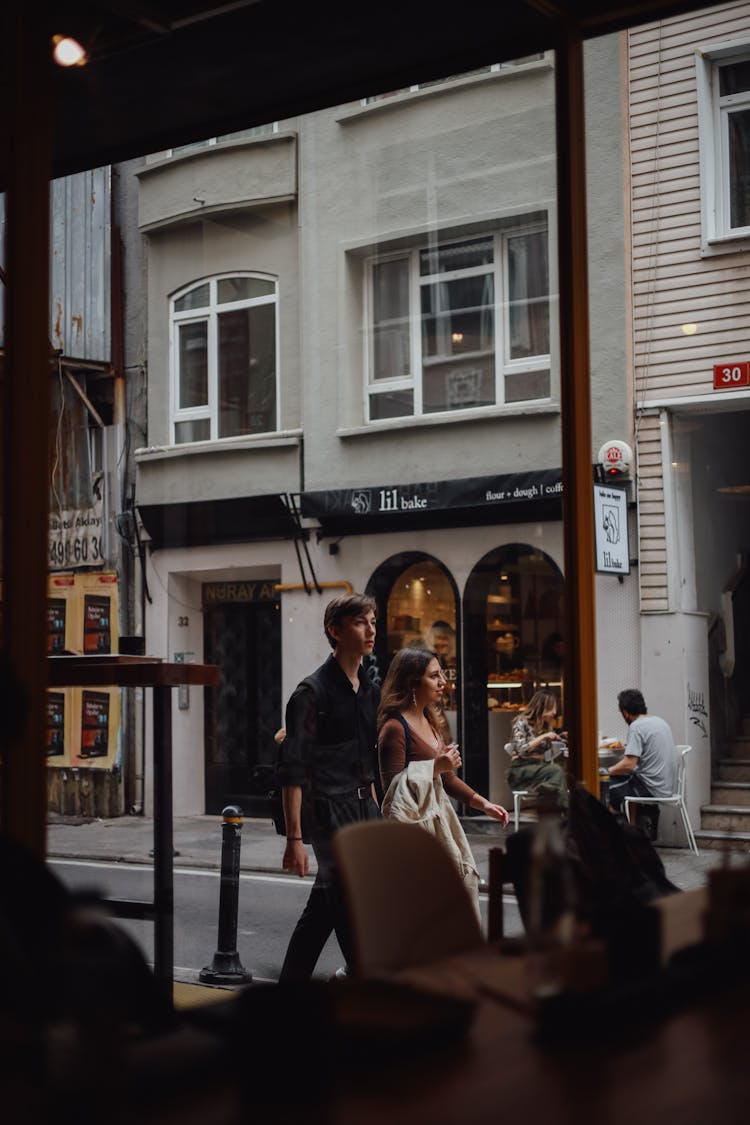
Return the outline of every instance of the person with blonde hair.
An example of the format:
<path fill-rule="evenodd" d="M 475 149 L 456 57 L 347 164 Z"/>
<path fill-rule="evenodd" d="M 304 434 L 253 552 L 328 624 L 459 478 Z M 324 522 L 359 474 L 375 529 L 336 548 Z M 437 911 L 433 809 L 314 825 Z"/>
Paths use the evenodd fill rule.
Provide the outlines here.
<path fill-rule="evenodd" d="M 437 655 L 431 650 L 407 648 L 395 653 L 383 686 L 378 716 L 378 751 L 381 780 L 385 795 L 381 810 L 385 817 L 417 823 L 438 837 L 449 850 L 478 909 L 478 871 L 464 832 L 449 797 L 499 821 L 504 828 L 509 820 L 507 811 L 470 788 L 455 773 L 463 764 L 457 743 L 446 745 L 441 735 L 438 711 L 446 683 Z"/>
<path fill-rule="evenodd" d="M 558 702 L 555 695 L 547 691 L 538 690 L 512 723 L 511 764 L 507 774 L 508 782 L 512 790 L 525 790 L 536 796 L 547 797 L 555 801 L 561 809 L 568 809 L 568 789 L 565 773 L 556 762 L 549 760 L 550 743 L 560 737 L 550 726 L 557 714 Z"/>

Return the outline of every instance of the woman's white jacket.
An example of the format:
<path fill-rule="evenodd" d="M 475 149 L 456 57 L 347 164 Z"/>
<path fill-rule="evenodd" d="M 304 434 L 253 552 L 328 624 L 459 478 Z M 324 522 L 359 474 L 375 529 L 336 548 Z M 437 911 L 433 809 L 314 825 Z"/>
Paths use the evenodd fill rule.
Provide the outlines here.
<path fill-rule="evenodd" d="M 448 850 L 457 866 L 479 914 L 478 896 L 479 874 L 465 834 L 454 808 L 444 789 L 440 775 L 434 775 L 434 759 L 410 761 L 405 768 L 393 778 L 384 798 L 381 811 L 383 816 L 407 823 L 417 823 L 437 837 Z"/>

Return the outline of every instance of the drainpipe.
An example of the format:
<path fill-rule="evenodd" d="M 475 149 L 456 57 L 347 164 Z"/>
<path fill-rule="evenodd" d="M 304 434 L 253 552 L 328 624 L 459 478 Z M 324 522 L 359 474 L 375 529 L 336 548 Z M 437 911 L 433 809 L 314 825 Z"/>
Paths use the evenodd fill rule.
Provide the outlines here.
<path fill-rule="evenodd" d="M 129 810 L 132 815 L 143 815 L 145 794 L 145 723 L 146 719 L 144 701 L 145 688 L 136 686 L 134 700 L 134 717 L 133 728 L 134 750 L 133 758 L 134 778 L 134 801 Z M 144 587 L 141 560 L 136 555 L 138 548 L 136 544 L 133 551 L 133 584 L 134 596 L 133 621 L 134 635 L 143 637 L 144 633 Z M 134 518 L 138 518 L 134 511 Z"/>

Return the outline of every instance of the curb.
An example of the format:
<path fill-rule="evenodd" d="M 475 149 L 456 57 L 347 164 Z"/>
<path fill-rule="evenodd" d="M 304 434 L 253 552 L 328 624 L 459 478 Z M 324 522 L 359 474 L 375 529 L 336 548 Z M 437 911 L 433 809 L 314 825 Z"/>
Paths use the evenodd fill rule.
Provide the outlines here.
<path fill-rule="evenodd" d="M 46 860 L 67 861 L 83 861 L 151 867 L 153 866 L 153 856 L 147 855 L 100 853 L 89 850 L 85 851 L 56 852 L 51 850 L 46 856 Z M 186 866 L 220 871 L 220 862 L 215 861 L 176 852 L 173 858 L 175 867 Z M 240 871 L 274 874 L 282 876 L 286 874 L 279 864 L 240 863 Z"/>

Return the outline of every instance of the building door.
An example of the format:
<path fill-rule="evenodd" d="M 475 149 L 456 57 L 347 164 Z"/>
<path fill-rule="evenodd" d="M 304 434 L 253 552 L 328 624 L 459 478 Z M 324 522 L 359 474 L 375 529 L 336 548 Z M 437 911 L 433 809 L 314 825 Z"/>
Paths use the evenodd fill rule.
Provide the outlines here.
<path fill-rule="evenodd" d="M 218 664 L 222 671 L 218 687 L 206 689 L 205 728 L 205 785 L 207 814 L 219 814 L 227 804 L 238 804 L 247 816 L 269 816 L 267 796 L 271 783 L 274 758 L 273 735 L 281 724 L 281 649 L 280 608 L 278 600 L 231 601 L 232 588 L 241 597 L 249 587 L 272 589 L 272 584 L 218 583 L 204 587 L 204 657 L 206 662 Z M 207 601 L 206 590 L 220 587 L 230 588 L 221 600 Z"/>
<path fill-rule="evenodd" d="M 710 692 L 708 716 L 702 716 L 698 707 L 690 706 L 690 724 L 695 728 L 689 740 L 699 747 L 709 727 L 715 775 L 733 740 L 743 737 L 750 723 L 750 473 L 748 469 L 747 440 L 750 412 L 741 409 L 710 414 L 685 414 L 674 419 L 672 472 L 679 506 L 677 514 L 687 513 L 678 524 L 692 525 L 692 543 L 686 542 L 680 525 L 675 530 L 681 554 L 681 609 L 706 613 L 710 624 L 709 674 Z"/>

